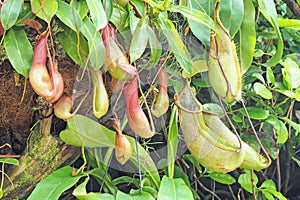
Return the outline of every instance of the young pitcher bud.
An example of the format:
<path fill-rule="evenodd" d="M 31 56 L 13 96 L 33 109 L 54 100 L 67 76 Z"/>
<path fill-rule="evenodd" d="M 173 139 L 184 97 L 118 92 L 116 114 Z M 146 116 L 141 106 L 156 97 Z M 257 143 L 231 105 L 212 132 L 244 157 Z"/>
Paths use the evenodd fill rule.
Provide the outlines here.
<path fill-rule="evenodd" d="M 47 52 L 47 39 L 49 34 L 45 32 L 45 34 L 40 35 L 35 45 L 34 50 L 34 55 L 33 59 L 32 66 L 29 73 L 29 81 L 33 89 L 38 95 L 42 96 L 48 100 L 52 98 L 53 94 L 53 89 L 51 79 L 48 70 L 46 66 Z"/>
<path fill-rule="evenodd" d="M 166 71 L 162 68 L 161 68 L 158 75 L 159 87 L 159 93 L 153 106 L 151 109 L 152 114 L 156 117 L 158 118 L 159 117 L 166 113 L 169 107 L 169 103 L 168 88 L 168 75 Z"/>
<path fill-rule="evenodd" d="M 65 97 L 60 98 L 56 103 L 54 107 L 54 113 L 56 117 L 60 119 L 67 120 L 71 118 L 71 117 L 75 114 L 71 113 L 73 105 L 73 100 L 72 98 L 68 96 L 63 96 Z"/>
<path fill-rule="evenodd" d="M 140 136 L 144 138 L 149 138 L 151 137 L 155 134 L 155 130 L 151 130 L 150 124 L 138 101 L 138 92 L 137 75 L 123 88 L 124 96 L 126 101 L 127 109 L 128 121 L 129 125 L 133 132 Z"/>
<path fill-rule="evenodd" d="M 241 70 L 237 56 L 235 46 L 229 34 L 222 24 L 219 17 L 219 13 L 220 7 L 219 2 L 215 9 L 214 16 L 214 20 L 218 31 L 218 33 L 212 31 L 210 35 L 210 46 L 208 60 L 208 71 L 209 79 L 214 90 L 220 97 L 224 98 L 227 102 L 231 102 L 234 100 L 240 100 L 241 96 L 242 80 Z"/>
<path fill-rule="evenodd" d="M 129 141 L 124 134 L 120 133 L 117 132 L 116 137 L 116 142 L 115 155 L 118 162 L 122 165 L 124 165 L 130 158 L 132 153 L 132 149 L 131 145 Z"/>
<path fill-rule="evenodd" d="M 113 77 L 120 80 L 128 80 L 132 78 L 132 75 L 128 74 L 125 70 L 120 67 L 120 64 L 129 64 L 128 58 L 118 45 L 113 39 L 112 37 L 113 31 L 112 27 L 108 24 L 103 30 L 102 35 L 102 37 L 106 51 L 105 65 L 108 67 L 108 70 L 112 77 Z"/>
<path fill-rule="evenodd" d="M 94 71 L 96 70 L 92 71 L 93 90 L 93 111 L 94 115 L 98 118 L 100 118 L 106 114 L 108 110 L 109 106 L 109 100 L 108 95 L 104 84 L 103 82 L 102 73 L 100 70 Z"/>

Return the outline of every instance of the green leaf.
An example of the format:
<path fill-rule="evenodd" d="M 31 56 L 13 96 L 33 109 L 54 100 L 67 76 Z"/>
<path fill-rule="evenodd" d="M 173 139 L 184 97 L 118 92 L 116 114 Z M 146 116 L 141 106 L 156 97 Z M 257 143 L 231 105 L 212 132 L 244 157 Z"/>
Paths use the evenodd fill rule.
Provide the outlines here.
<path fill-rule="evenodd" d="M 269 116 L 269 110 L 266 110 L 262 108 L 254 107 L 246 107 L 246 108 L 251 119 L 262 120 L 267 119 Z M 245 116 L 246 116 L 246 112 L 245 111 L 243 108 L 240 108 L 239 110 L 242 115 Z"/>
<path fill-rule="evenodd" d="M 239 0 L 222 0 L 220 4 L 220 18 L 223 25 L 228 31 L 232 38 L 235 34 L 236 34 L 240 27 L 242 23 L 244 14 L 244 8 L 243 1 Z M 247 19 L 248 17 L 248 12 L 247 14 Z"/>
<path fill-rule="evenodd" d="M 55 14 L 58 8 L 58 4 L 57 0 L 30 0 L 32 8 L 32 11 L 40 18 L 48 23 L 50 23 L 50 22 L 52 18 Z"/>
<path fill-rule="evenodd" d="M 115 197 L 113 195 L 106 193 L 99 193 L 91 192 L 89 193 L 84 195 L 80 195 L 80 197 L 78 194 L 77 199 L 80 200 L 115 200 Z"/>
<path fill-rule="evenodd" d="M 228 174 L 226 174 L 218 172 L 212 172 L 208 174 L 209 177 L 218 182 L 223 184 L 227 184 L 230 185 L 236 182 L 235 178 Z"/>
<path fill-rule="evenodd" d="M 6 1 L 6 3 L 2 6 L 1 10 L 1 14 L 0 17 L 2 25 L 5 30 L 7 30 L 13 26 L 16 22 L 20 13 L 22 4 L 22 1 L 18 0 L 8 0 L 10 1 Z"/>
<path fill-rule="evenodd" d="M 272 99 L 272 93 L 268 88 L 267 90 L 266 86 L 261 83 L 257 82 L 253 84 L 255 85 L 253 86 L 254 90 L 256 93 L 257 94 L 266 99 Z"/>
<path fill-rule="evenodd" d="M 72 5 L 79 15 L 81 19 L 85 18 L 87 16 L 89 9 L 87 4 L 85 0 L 72 0 Z"/>
<path fill-rule="evenodd" d="M 89 180 L 89 177 L 86 177 L 84 181 L 85 182 L 83 182 L 75 188 L 73 192 L 72 191 L 72 196 L 73 194 L 76 198 L 81 199 L 82 199 L 81 196 L 87 194 L 86 190 L 86 186 Z"/>
<path fill-rule="evenodd" d="M 192 188 L 190 186 L 190 183 L 188 174 L 184 171 L 183 170 L 182 168 L 176 165 L 175 166 L 174 171 L 174 175 L 173 179 L 178 179 L 178 178 L 183 180 L 187 187 L 189 187 L 191 190 Z"/>
<path fill-rule="evenodd" d="M 123 191 L 118 191 L 116 196 L 116 200 L 154 200 L 154 199 L 151 194 L 148 193 L 143 191 L 140 194 L 140 192 L 132 194 L 128 194 L 121 192 Z"/>
<path fill-rule="evenodd" d="M 265 83 L 265 82 L 264 78 L 261 73 L 253 73 L 252 76 L 256 78 L 262 82 L 264 85 Z"/>
<path fill-rule="evenodd" d="M 275 116 L 271 115 L 266 121 L 268 123 L 272 125 L 275 130 L 277 134 L 277 139 L 276 143 L 279 144 L 283 144 L 287 141 L 288 137 L 288 131 L 284 123 Z"/>
<path fill-rule="evenodd" d="M 243 19 L 239 32 L 238 36 L 239 40 L 239 47 L 238 52 L 239 50 L 239 56 L 241 67 L 242 74 L 244 74 L 250 67 L 251 66 L 254 54 L 255 47 L 256 41 L 256 32 L 255 25 L 256 27 L 255 18 L 255 12 L 256 14 L 255 8 L 252 2 L 252 0 L 244 0 L 244 13 L 246 13 L 246 17 L 243 17 Z"/>
<path fill-rule="evenodd" d="M 146 18 L 140 19 L 142 18 L 137 17 L 134 11 L 135 10 L 130 10 L 129 15 L 129 20 L 128 18 L 131 34 L 133 35 L 139 24 L 141 25 L 140 22 L 141 22 Z"/>
<path fill-rule="evenodd" d="M 15 23 L 16 25 L 25 19 L 31 19 L 35 18 L 35 15 L 31 12 L 31 8 L 30 3 L 24 3 L 24 6 L 23 6 L 19 15 L 16 23 Z"/>
<path fill-rule="evenodd" d="M 300 101 L 300 95 L 299 91 L 296 91 L 300 88 L 295 89 L 297 90 L 295 91 L 288 90 L 284 87 L 279 86 L 279 88 L 278 86 L 275 90 L 280 93 L 283 94 L 292 99 L 295 99 L 296 101 Z M 277 89 L 278 88 L 280 89 Z"/>
<path fill-rule="evenodd" d="M 286 117 L 282 117 L 281 119 L 287 123 L 294 129 L 298 132 L 300 132 L 300 124 L 297 123 L 291 120 Z"/>
<path fill-rule="evenodd" d="M 156 36 L 154 30 L 149 27 L 148 26 L 147 32 L 149 39 L 150 52 L 150 56 L 148 62 L 146 63 L 145 68 L 150 69 L 156 66 L 159 61 L 161 57 L 162 52 L 162 48 L 161 45 Z"/>
<path fill-rule="evenodd" d="M 112 184 L 116 185 L 128 183 L 134 184 L 137 187 L 139 187 L 139 180 L 132 178 L 134 177 L 126 176 L 121 176 L 119 177 L 118 177 L 112 180 Z"/>
<path fill-rule="evenodd" d="M 194 62 L 193 60 L 192 67 L 192 72 L 189 76 L 184 70 L 182 73 L 183 78 L 190 78 L 194 76 L 194 75 L 199 73 L 208 71 L 208 67 L 206 63 L 207 63 L 206 60 L 195 60 Z"/>
<path fill-rule="evenodd" d="M 284 68 L 282 70 L 283 78 L 287 88 L 289 89 L 293 89 L 298 87 L 300 84 L 300 69 L 298 64 L 294 61 L 290 59 L 286 59 L 283 64 L 284 66 Z"/>
<path fill-rule="evenodd" d="M 110 17 L 110 22 L 114 24 L 117 27 L 121 27 L 118 30 L 121 32 L 125 29 L 124 24 L 128 23 L 129 14 L 123 7 L 119 7 L 117 8 L 113 8 L 113 12 L 111 18 Z M 123 17 L 120 17 L 121 16 Z"/>
<path fill-rule="evenodd" d="M 187 174 L 185 170 L 184 172 L 182 168 L 176 165 L 175 166 L 174 171 L 174 175 L 173 179 L 179 178 L 183 180 L 185 184 L 192 192 L 194 198 L 192 199 L 200 199 L 200 198 L 196 191 L 191 186 L 188 174 Z M 189 157 L 189 156 L 196 161 L 195 165 L 196 169 L 199 165 L 200 171 L 199 169 L 199 173 L 202 173 L 201 168 L 199 162 L 195 160 L 193 156 L 191 155 L 189 155 L 185 154 L 184 157 L 185 155 Z"/>
<path fill-rule="evenodd" d="M 246 173 L 240 175 L 238 179 L 238 183 L 247 191 L 250 193 L 253 193 L 252 186 L 251 175 L 250 170 L 245 170 Z M 258 183 L 258 179 L 255 173 L 254 174 L 254 184 L 256 189 L 256 184 Z"/>
<path fill-rule="evenodd" d="M 300 30 L 300 20 L 294 19 L 278 19 L 278 21 L 279 27 L 286 28 L 291 28 L 296 30 Z"/>
<path fill-rule="evenodd" d="M 287 200 L 287 198 L 285 197 L 279 192 L 274 189 L 266 188 L 267 189 L 263 189 L 262 191 L 264 194 L 268 193 L 276 197 L 276 199 L 281 200 Z M 270 199 L 272 199 L 271 197 L 267 195 Z M 275 199 L 274 197 L 273 199 Z"/>
<path fill-rule="evenodd" d="M 70 5 L 64 2 L 60 1 L 58 1 L 58 9 L 56 13 L 56 16 L 66 25 L 74 31 L 77 32 L 80 30 L 82 23 L 81 17 L 80 16 L 78 12 Z"/>
<path fill-rule="evenodd" d="M 131 63 L 135 61 L 139 58 L 141 57 L 147 46 L 148 41 L 149 37 L 147 29 L 150 28 L 149 25 L 149 20 L 148 16 L 143 17 L 145 18 L 140 19 L 140 20 L 133 34 L 132 40 L 130 46 L 129 52 L 130 56 L 130 61 Z"/>
<path fill-rule="evenodd" d="M 191 191 L 181 178 L 173 179 L 166 177 L 168 176 L 163 176 L 162 180 L 158 194 L 158 200 L 172 199 L 173 200 L 180 200 L 193 199 L 193 195 Z"/>
<path fill-rule="evenodd" d="M 70 188 L 75 184 L 77 183 L 80 178 L 86 176 L 86 174 L 81 174 L 80 172 L 77 176 L 72 176 L 72 167 L 68 166 L 59 169 L 53 172 L 48 176 L 40 181 L 36 186 L 32 193 L 30 195 L 27 200 L 37 200 L 35 199 L 51 200 L 58 199 L 63 192 Z"/>
<path fill-rule="evenodd" d="M 281 34 L 279 28 L 277 14 L 274 1 L 266 0 L 258 0 L 258 4 L 261 12 L 264 16 L 270 23 L 273 27 L 275 31 L 276 35 L 278 39 L 278 43 L 277 50 L 274 56 L 267 61 L 267 63 L 263 64 L 267 67 L 272 67 L 276 65 L 280 60 L 282 56 L 284 46 Z"/>
<path fill-rule="evenodd" d="M 237 115 L 233 115 L 232 118 L 234 121 L 239 123 L 243 122 L 243 118 L 242 117 Z"/>
<path fill-rule="evenodd" d="M 269 188 L 277 190 L 276 189 L 276 185 L 273 180 L 268 180 L 264 181 L 261 185 L 260 188 Z"/>
<path fill-rule="evenodd" d="M 102 1 L 100 0 L 86 0 L 87 3 L 89 8 L 92 20 L 97 31 L 103 28 L 107 25 L 108 22 L 106 14 L 102 4 Z"/>
<path fill-rule="evenodd" d="M 188 75 L 192 73 L 192 61 L 189 53 L 186 47 L 180 37 L 173 23 L 167 17 L 165 13 L 160 13 L 158 20 L 160 26 L 161 26 L 163 33 L 166 37 L 170 46 L 170 47 L 173 52 L 176 59 L 180 65 L 180 67 L 184 70 L 185 70 Z"/>
<path fill-rule="evenodd" d="M 0 158 L 0 163 L 9 164 L 19 166 L 19 161 L 17 159 L 11 158 Z"/>
<path fill-rule="evenodd" d="M 169 178 L 173 178 L 174 174 L 174 169 L 177 152 L 178 146 L 178 111 L 177 106 L 173 106 L 172 111 L 170 118 L 169 125 L 167 141 L 168 157 L 167 156 L 168 172 Z"/>
<path fill-rule="evenodd" d="M 262 192 L 267 199 L 268 200 L 275 200 L 275 199 L 272 194 L 267 191 L 263 190 L 262 191 Z"/>
<path fill-rule="evenodd" d="M 86 147 L 92 148 L 97 147 L 115 147 L 115 132 L 96 122 L 86 117 L 80 115 L 76 115 L 69 120 L 68 119 L 67 125 L 68 123 L 68 128 L 64 130 L 60 133 L 60 138 L 65 142 L 72 145 L 81 147 L 83 145 Z"/>
<path fill-rule="evenodd" d="M 156 189 L 151 186 L 146 186 L 145 183 L 145 181 L 142 188 L 142 192 L 143 191 L 147 193 L 153 195 L 151 196 L 155 198 L 153 199 L 157 199 L 157 193 L 158 193 Z M 140 193 L 140 190 L 138 189 L 135 190 L 131 189 L 130 192 L 130 194 Z M 145 180 L 144 178 L 143 180 Z"/>
<path fill-rule="evenodd" d="M 4 46 L 9 59 L 12 65 L 17 72 L 22 75 L 26 78 L 28 78 L 30 69 L 32 64 L 33 54 L 33 50 L 31 45 L 27 37 L 23 28 L 18 27 L 14 27 L 7 31 L 7 32 L 4 38 Z"/>
<path fill-rule="evenodd" d="M 254 52 L 254 56 L 255 58 L 259 58 L 263 56 L 265 54 L 263 50 L 259 49 L 255 49 Z"/>
<path fill-rule="evenodd" d="M 159 9 L 163 10 L 163 5 L 161 4 L 156 0 L 144 0 L 145 2 L 154 7 Z"/>
<path fill-rule="evenodd" d="M 106 58 L 106 53 L 105 49 L 100 33 L 96 29 L 92 22 L 86 17 L 83 21 L 81 29 L 81 33 L 86 37 L 88 41 L 89 51 L 89 60 L 93 68 L 98 69 L 104 64 L 105 56 Z"/>
<path fill-rule="evenodd" d="M 89 172 L 91 172 L 90 174 L 98 181 L 99 185 L 100 183 L 101 185 L 104 180 L 105 187 L 103 188 L 106 193 L 110 193 L 111 194 L 116 195 L 118 188 L 112 183 L 111 179 L 110 174 L 106 174 L 106 177 L 104 176 L 106 168 L 110 166 L 108 166 L 108 161 L 111 155 L 111 153 L 113 151 L 108 151 L 108 154 L 110 154 L 108 157 L 109 157 L 106 162 L 106 160 L 103 160 L 102 165 L 103 168 L 95 168 Z"/>
<path fill-rule="evenodd" d="M 60 132 L 60 136 L 61 140 L 68 144 L 79 147 L 84 146 L 90 147 L 89 146 L 89 145 L 93 147 L 96 145 L 90 144 L 91 142 L 88 141 L 84 143 L 87 143 L 87 145 L 84 145 L 83 142 L 84 142 L 82 138 L 75 130 L 70 129 L 66 129 Z M 98 145 L 98 143 L 95 144 Z"/>
<path fill-rule="evenodd" d="M 86 188 L 86 186 L 89 180 L 89 178 L 86 178 L 84 182 L 83 182 L 78 186 L 75 188 L 72 194 L 79 200 L 113 200 L 115 199 L 113 195 L 105 193 L 95 193 L 93 192 L 87 193 Z"/>
<path fill-rule="evenodd" d="M 67 121 L 67 129 L 63 130 L 60 134 L 61 139 L 68 144 L 81 147 L 83 143 L 84 147 L 109 147 L 114 148 L 115 144 L 116 132 L 111 130 L 91 119 L 87 117 L 80 115 L 76 115 Z M 156 187 L 158 187 L 160 182 L 160 178 L 155 164 L 150 156 L 142 146 L 138 144 L 138 150 L 140 158 L 143 158 L 143 162 L 141 162 L 141 167 L 142 171 L 147 172 Z M 133 149 L 132 155 L 130 159 L 137 166 L 136 147 L 136 141 L 134 137 L 126 136 L 130 143 Z"/>
<path fill-rule="evenodd" d="M 266 75 L 267 83 L 270 84 L 275 84 L 275 77 L 272 69 L 268 67 L 267 69 L 266 67 Z"/>
<path fill-rule="evenodd" d="M 82 66 L 84 58 L 87 58 L 89 51 L 87 42 L 80 34 L 78 38 L 77 32 L 71 31 L 71 29 L 63 25 L 60 26 L 65 30 L 56 34 L 60 43 L 63 47 L 66 52 L 75 63 Z"/>
<path fill-rule="evenodd" d="M 193 20 L 189 19 L 188 20 L 189 24 L 192 32 L 195 37 L 201 41 L 205 46 L 207 48 L 209 48 L 210 42 L 210 28 L 203 24 Z M 205 12 L 209 15 L 211 15 L 214 9 L 215 2 L 211 1 L 207 1 L 205 2 L 201 1 L 201 3 L 197 0 L 193 0 L 195 1 L 188 1 L 189 5 L 187 5 L 195 10 L 199 10 L 200 11 L 204 9 L 204 13 Z"/>
<path fill-rule="evenodd" d="M 171 4 L 169 8 L 170 11 L 173 12 L 178 12 L 182 14 L 182 15 L 190 20 L 192 20 L 199 23 L 203 24 L 213 30 L 216 31 L 215 23 L 213 21 L 210 16 L 205 13 L 195 9 L 184 6 L 182 6 Z"/>
<path fill-rule="evenodd" d="M 214 103 L 205 103 L 204 105 L 203 103 L 203 108 L 204 110 L 218 114 L 219 118 L 225 117 L 223 116 L 225 115 L 223 109 L 222 111 L 222 107 L 218 104 Z"/>
<path fill-rule="evenodd" d="M 276 129 L 277 136 L 277 140 L 276 143 L 279 144 L 284 144 L 288 139 L 288 131 L 284 123 L 280 120 L 279 121 L 279 128 Z"/>
<path fill-rule="evenodd" d="M 184 154 L 183 157 L 184 159 L 188 160 L 193 164 L 200 174 L 202 174 L 202 170 L 200 164 L 195 158 L 193 158 L 195 157 L 190 154 Z"/>
<path fill-rule="evenodd" d="M 132 3 L 136 9 L 139 14 L 143 17 L 145 17 L 146 13 L 146 8 L 143 1 L 139 0 L 131 0 L 130 3 Z"/>

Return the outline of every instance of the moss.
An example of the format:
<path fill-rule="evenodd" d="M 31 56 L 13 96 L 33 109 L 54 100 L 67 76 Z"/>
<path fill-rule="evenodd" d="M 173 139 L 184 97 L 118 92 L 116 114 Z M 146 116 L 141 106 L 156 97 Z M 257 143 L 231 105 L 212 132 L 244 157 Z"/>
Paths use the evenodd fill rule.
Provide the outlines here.
<path fill-rule="evenodd" d="M 45 162 L 51 162 L 55 156 L 56 156 L 59 151 L 58 141 L 53 137 L 54 136 L 49 135 L 45 137 L 45 136 L 38 135 L 40 136 L 33 136 L 36 138 L 31 138 L 35 141 L 31 143 L 35 144 L 30 146 L 32 147 L 29 150 L 29 154 L 32 158 L 33 159 Z"/>
<path fill-rule="evenodd" d="M 23 186 L 23 185 L 32 183 L 32 181 L 34 178 L 32 175 L 25 170 L 23 175 L 22 176 L 20 180 L 19 178 L 19 180 L 16 184 L 20 185 L 18 186 Z"/>
<path fill-rule="evenodd" d="M 8 57 L 4 48 L 4 46 L 2 43 L 0 46 L 0 65 L 2 65 L 5 60 L 9 58 Z"/>

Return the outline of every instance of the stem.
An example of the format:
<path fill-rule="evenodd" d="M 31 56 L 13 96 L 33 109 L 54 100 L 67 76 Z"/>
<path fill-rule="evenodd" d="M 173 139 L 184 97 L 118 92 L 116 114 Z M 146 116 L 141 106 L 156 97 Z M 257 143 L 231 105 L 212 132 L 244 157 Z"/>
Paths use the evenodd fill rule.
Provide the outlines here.
<path fill-rule="evenodd" d="M 237 200 L 237 199 L 234 194 L 232 189 L 229 184 L 228 187 L 233 199 L 236 200 Z"/>
<path fill-rule="evenodd" d="M 277 170 L 277 190 L 280 191 L 281 189 L 281 172 L 280 168 L 281 170 L 280 164 L 280 160 L 279 151 L 281 150 L 278 150 L 278 156 L 276 160 L 276 164 L 277 168 L 276 166 Z"/>
<path fill-rule="evenodd" d="M 254 174 L 254 170 L 251 170 L 251 181 L 252 185 L 253 199 L 256 200 L 257 200 L 255 189 L 255 185 Z"/>
<path fill-rule="evenodd" d="M 290 169 L 291 171 L 290 159 L 288 159 L 286 164 L 287 168 L 286 166 L 285 179 L 285 180 L 283 184 L 283 192 L 286 192 L 288 188 L 288 185 L 290 177 L 291 172 Z M 293 99 L 291 102 L 290 106 L 288 110 L 288 112 L 286 116 L 291 120 L 292 120 L 292 114 L 294 113 L 292 113 L 295 100 Z M 285 148 L 288 149 L 289 149 L 289 139 L 285 144 Z M 288 127 L 289 134 L 289 138 L 290 138 L 291 128 L 290 124 Z M 289 158 L 290 155 L 289 154 L 287 150 L 286 152 L 286 157 Z"/>
<path fill-rule="evenodd" d="M 5 174 L 4 169 L 4 161 L 2 164 L 2 168 L 1 173 L 2 171 L 1 178 L 1 187 L 0 185 L 1 192 L 4 184 L 4 172 Z"/>
<path fill-rule="evenodd" d="M 212 180 L 212 192 L 215 193 L 215 182 L 216 181 Z M 216 199 L 214 198 L 216 197 L 212 196 L 212 200 Z"/>
<path fill-rule="evenodd" d="M 77 174 L 81 171 L 82 173 L 87 163 L 86 157 L 85 154 L 85 149 L 83 144 L 81 147 L 82 157 L 84 162 L 81 166 L 77 171 L 76 174 Z"/>
<path fill-rule="evenodd" d="M 31 8 L 32 13 L 36 15 L 44 8 L 44 4 L 45 4 L 47 0 L 43 0 L 41 3 L 41 4 L 40 8 L 36 11 L 34 9 L 32 5 Z M 34 0 L 31 0 L 31 4 L 32 2 Z"/>
<path fill-rule="evenodd" d="M 20 102 L 19 106 L 20 105 L 21 105 L 25 97 L 25 95 L 27 87 L 27 80 L 25 77 L 24 82 L 24 87 L 22 95 Z"/>
<path fill-rule="evenodd" d="M 222 109 L 228 122 L 233 130 L 238 140 L 240 146 L 239 149 L 242 149 L 242 141 L 239 134 L 238 133 L 231 120 L 228 115 L 224 106 L 220 97 L 219 95 L 218 98 Z"/>
<path fill-rule="evenodd" d="M 155 133 L 155 128 L 151 112 L 149 107 L 146 101 L 146 98 L 141 88 L 139 76 L 138 78 L 138 82 L 139 88 L 143 101 L 145 104 L 145 106 L 147 110 L 149 117 L 149 119 L 151 127 L 151 131 L 154 131 Z"/>
<path fill-rule="evenodd" d="M 212 191 L 207 188 L 202 184 L 198 178 L 199 177 L 196 177 L 195 173 L 194 176 L 195 177 L 197 182 L 200 186 L 201 187 L 206 191 L 210 193 L 211 195 L 219 200 L 220 200 L 222 199 L 218 196 Z"/>
<path fill-rule="evenodd" d="M 76 114 L 80 108 L 81 106 L 85 101 L 85 100 L 88 96 L 90 91 L 91 85 L 91 78 L 89 72 L 88 75 L 88 79 L 89 81 L 88 86 L 89 84 L 88 90 L 82 99 L 79 103 L 76 109 L 72 112 L 72 116 Z"/>
<path fill-rule="evenodd" d="M 1 179 L 2 177 L 0 189 L 3 190 L 4 180 L 4 176 L 8 179 L 13 189 L 14 189 L 14 185 L 10 177 L 6 174 L 4 170 L 0 170 L 0 173 L 2 173 L 2 175 Z M 4 169 L 3 167 L 2 169 Z M 4 166 L 4 163 L 3 164 Z"/>
<path fill-rule="evenodd" d="M 99 191 L 99 193 L 101 193 L 104 186 L 105 181 L 107 176 L 109 167 L 111 163 L 112 157 L 113 154 L 111 154 L 110 158 L 106 167 L 106 168 L 103 178 Z"/>
<path fill-rule="evenodd" d="M 271 159 L 270 156 L 262 144 L 254 127 L 249 115 L 245 105 L 243 99 L 241 99 L 241 102 L 247 117 L 247 119 L 249 122 L 252 130 L 256 139 L 259 144 L 259 145 L 262 149 L 263 153 L 265 154 L 267 158 L 269 163 L 271 163 Z"/>
<path fill-rule="evenodd" d="M 19 158 L 22 156 L 20 155 L 15 155 L 7 154 L 5 155 L 0 155 L 0 158 Z"/>
<path fill-rule="evenodd" d="M 140 163 L 139 151 L 138 150 L 139 137 L 136 133 L 135 135 L 136 139 L 136 150 L 138 165 L 139 180 L 140 184 L 140 192 L 142 192 L 142 177 Z"/>

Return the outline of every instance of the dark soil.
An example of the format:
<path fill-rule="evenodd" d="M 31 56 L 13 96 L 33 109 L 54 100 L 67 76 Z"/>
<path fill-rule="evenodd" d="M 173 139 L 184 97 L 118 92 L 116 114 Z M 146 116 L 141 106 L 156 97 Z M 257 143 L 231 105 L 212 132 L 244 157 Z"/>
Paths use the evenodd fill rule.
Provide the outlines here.
<path fill-rule="evenodd" d="M 16 73 L 8 61 L 5 61 L 2 66 L 0 66 L 0 133 L 0 145 L 9 144 L 11 148 L 7 146 L 0 149 L 0 154 L 21 154 L 25 147 L 31 128 L 39 118 L 38 105 L 38 96 L 35 94 L 30 85 L 27 78 L 26 82 L 24 77 Z M 66 58 L 59 61 L 59 65 L 58 67 L 64 79 L 64 95 L 71 95 L 73 88 L 74 78 L 77 74 L 78 68 L 70 59 Z M 53 125 L 53 130 L 58 131 L 64 128 L 65 123 L 60 120 L 54 118 Z M 26 89 L 23 88 L 26 84 Z M 24 92 L 24 98 L 22 98 Z M 58 132 L 54 133 L 58 135 Z"/>

